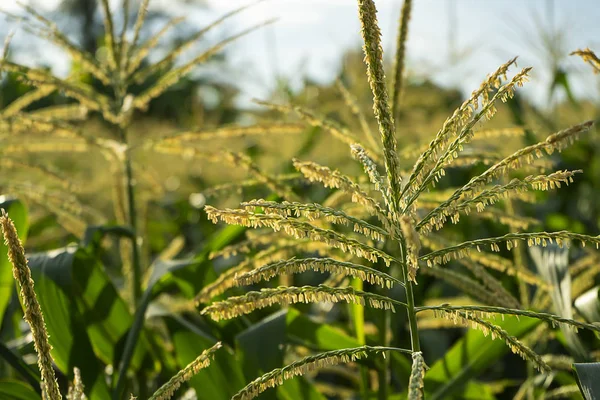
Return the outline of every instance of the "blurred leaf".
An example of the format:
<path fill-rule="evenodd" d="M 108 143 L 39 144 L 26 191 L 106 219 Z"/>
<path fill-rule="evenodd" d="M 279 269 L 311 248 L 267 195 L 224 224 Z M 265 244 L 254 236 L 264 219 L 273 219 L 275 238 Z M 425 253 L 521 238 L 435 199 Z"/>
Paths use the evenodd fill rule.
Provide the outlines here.
<path fill-rule="evenodd" d="M 465 391 L 469 388 L 466 385 L 492 365 L 500 360 L 509 350 L 508 346 L 501 340 L 494 340 L 490 337 L 477 330 L 469 330 L 464 337 L 457 342 L 447 353 L 444 357 L 431 366 L 425 377 L 425 387 L 429 395 L 425 398 L 432 399 L 449 399 L 451 395 L 457 398 L 463 398 Z M 513 336 L 519 338 L 524 336 L 540 324 L 539 320 L 531 318 L 521 317 L 519 319 L 513 318 L 508 318 L 503 321 L 494 321 L 494 324 L 499 326 Z M 483 390 L 480 394 L 480 399 L 493 398 L 492 392 Z"/>
<path fill-rule="evenodd" d="M 292 342 L 303 342 L 309 347 L 324 351 L 361 346 L 357 339 L 330 325 L 319 323 L 302 314 L 297 310 L 289 307 L 287 316 L 288 338 Z M 390 355 L 395 364 L 395 368 L 394 372 L 402 379 L 409 377 L 412 363 L 403 355 L 396 352 L 391 352 Z"/>
<path fill-rule="evenodd" d="M 248 381 L 252 381 L 261 375 L 270 371 L 284 366 L 284 356 L 287 331 L 287 315 L 289 310 L 282 310 L 265 318 L 235 337 L 243 358 L 242 364 Z M 261 398 L 300 399 L 324 400 L 325 399 L 304 377 L 296 377 L 277 387 L 277 391 L 268 391 L 261 395 Z"/>
<path fill-rule="evenodd" d="M 30 384 L 34 391 L 38 393 L 41 397 L 41 386 L 40 388 L 41 379 L 40 374 L 25 362 L 20 356 L 16 354 L 10 349 L 1 342 L 0 343 L 0 356 L 16 371 Z"/>
<path fill-rule="evenodd" d="M 243 358 L 242 363 L 245 374 L 250 380 L 255 378 L 262 374 L 283 366 L 285 337 L 286 337 L 286 318 L 287 310 L 281 310 L 252 325 L 247 329 L 236 336 L 236 341 L 242 353 Z"/>
<path fill-rule="evenodd" d="M 584 318 L 588 323 L 600 322 L 600 286 L 596 286 L 578 297 L 575 301 L 574 306 L 577 310 Z"/>
<path fill-rule="evenodd" d="M 600 378 L 600 362 L 593 363 L 577 363 L 573 364 L 578 385 L 585 399 L 586 400 L 594 400 L 600 398 Z"/>
<path fill-rule="evenodd" d="M 22 382 L 14 380 L 2 379 L 0 382 L 0 398 L 4 399 L 19 400 L 39 400 L 40 396 L 30 387 Z"/>
<path fill-rule="evenodd" d="M 198 400 L 228 400 L 236 393 L 246 385 L 240 362 L 229 349 L 223 348 L 215 353 L 215 357 L 209 368 L 203 369 L 190 380 L 190 386 L 196 390 Z M 166 321 L 174 347 L 178 364 L 182 368 L 197 357 L 201 352 L 214 344 L 217 340 L 212 338 L 208 334 L 189 324 L 184 325 L 174 318 L 168 317 Z"/>
<path fill-rule="evenodd" d="M 15 285 L 12 273 L 12 266 L 9 261 L 7 253 L 8 251 L 3 239 L 0 244 L 0 324 L 3 319 Z M 21 201 L 14 199 L 7 199 L 4 197 L 0 197 L 0 209 L 4 209 L 8 214 L 14 223 L 21 241 L 24 242 L 27 235 L 28 227 L 28 216 L 26 207 Z"/>
<path fill-rule="evenodd" d="M 158 260 L 151 266 L 152 270 L 150 279 L 134 314 L 133 323 L 125 341 L 124 351 L 119 363 L 119 371 L 113 393 L 113 398 L 117 399 L 121 397 L 133 353 L 137 346 L 139 336 L 143 328 L 147 308 L 154 297 L 161 292 L 173 282 L 187 297 L 191 297 L 200 290 L 195 287 L 202 287 L 207 273 L 211 270 L 206 263 L 210 252 L 217 250 L 229 244 L 243 232 L 244 228 L 236 226 L 228 226 L 212 236 L 203 251 L 191 260 Z"/>

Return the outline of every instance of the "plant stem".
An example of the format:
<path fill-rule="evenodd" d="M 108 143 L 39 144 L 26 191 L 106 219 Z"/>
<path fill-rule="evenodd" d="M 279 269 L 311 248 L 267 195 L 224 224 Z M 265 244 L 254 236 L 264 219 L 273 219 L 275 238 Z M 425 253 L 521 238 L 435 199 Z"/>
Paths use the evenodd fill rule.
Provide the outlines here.
<path fill-rule="evenodd" d="M 378 384 L 379 382 L 378 399 L 381 400 L 387 400 L 388 396 L 388 392 L 389 370 L 390 364 L 389 357 L 382 358 L 381 367 L 378 373 Z M 386 347 L 389 345 L 388 340 L 388 332 L 390 323 L 389 310 L 382 310 L 382 318 L 379 324 L 378 330 L 379 332 L 379 341 L 381 345 Z M 385 290 L 384 295 L 385 295 L 388 290 Z"/>
<path fill-rule="evenodd" d="M 132 241 L 132 283 L 131 281 L 132 299 L 133 305 L 137 306 L 138 302 L 141 297 L 141 273 L 140 258 L 138 242 L 138 233 L 137 218 L 135 200 L 135 183 L 133 175 L 131 158 L 128 151 L 125 151 L 124 158 L 126 179 L 127 191 L 127 202 L 129 221 L 130 226 L 134 234 Z M 126 131 L 121 127 L 121 137 L 125 145 L 127 143 Z"/>
<path fill-rule="evenodd" d="M 408 265 L 406 261 L 406 245 L 404 239 L 400 239 L 400 243 L 401 251 L 405 261 L 402 267 L 402 271 L 407 301 L 407 311 L 409 322 L 411 341 L 411 348 L 413 352 L 420 351 L 420 343 L 418 333 L 418 329 L 416 317 L 413 288 L 413 283 L 408 278 Z"/>

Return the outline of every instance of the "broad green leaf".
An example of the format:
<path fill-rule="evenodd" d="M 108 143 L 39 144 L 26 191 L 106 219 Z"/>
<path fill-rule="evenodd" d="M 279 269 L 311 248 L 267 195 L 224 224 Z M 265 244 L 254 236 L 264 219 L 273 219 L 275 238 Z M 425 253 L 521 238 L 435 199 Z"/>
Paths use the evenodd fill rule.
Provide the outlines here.
<path fill-rule="evenodd" d="M 100 262 L 88 249 L 73 247 L 48 253 L 34 254 L 30 259 L 31 268 L 41 268 L 45 270 L 45 275 L 51 277 L 68 295 L 69 302 L 73 303 L 84 325 L 95 353 L 105 364 L 115 364 L 119 344 L 125 337 L 133 321 L 125 302 L 119 295 Z M 148 346 L 145 337 L 136 353 L 133 364 L 137 369 L 141 364 L 144 353 Z"/>
<path fill-rule="evenodd" d="M 578 363 L 572 364 L 577 378 L 577 382 L 585 400 L 594 400 L 600 398 L 600 362 L 593 363 Z"/>
<path fill-rule="evenodd" d="M 38 370 L 29 365 L 17 354 L 1 342 L 0 343 L 0 357 L 6 361 L 20 376 L 22 378 L 30 384 L 34 391 L 39 391 L 41 397 L 41 390 L 40 388 L 41 378 Z"/>
<path fill-rule="evenodd" d="M 509 350 L 508 346 L 500 339 L 492 340 L 491 336 L 486 336 L 479 330 L 469 330 L 464 337 L 460 340 L 446 353 L 444 357 L 433 364 L 425 376 L 426 399 L 439 399 L 462 398 L 465 391 L 465 385 L 470 382 L 492 365 L 500 360 Z M 539 320 L 531 318 L 521 317 L 519 319 L 508 317 L 503 321 L 499 319 L 492 321 L 513 336 L 518 338 L 524 336 L 540 324 Z"/>
<path fill-rule="evenodd" d="M 0 245 L 0 322 L 3 320 L 6 309 L 10 301 L 13 291 L 15 285 L 12 273 L 12 266 L 9 261 L 7 254 L 8 250 L 2 239 Z M 27 235 L 28 227 L 28 216 L 26 207 L 21 201 L 14 199 L 8 199 L 4 196 L 0 196 L 0 209 L 4 209 L 8 214 L 14 223 L 21 241 L 24 242 Z"/>
<path fill-rule="evenodd" d="M 60 269 L 56 268 L 57 265 L 64 265 L 65 260 L 73 257 L 66 251 L 60 251 L 53 254 L 45 254 L 30 257 L 30 265 L 39 303 L 44 313 L 50 343 L 53 347 L 52 355 L 57 366 L 66 375 L 72 378 L 73 367 L 79 367 L 89 398 L 109 399 L 109 392 L 104 377 L 104 366 L 96 357 L 83 320 L 73 299 L 71 291 L 63 286 L 69 274 L 68 268 Z"/>
<path fill-rule="evenodd" d="M 212 237 L 204 249 L 194 258 L 190 260 L 183 260 L 157 261 L 152 267 L 151 277 L 134 314 L 132 326 L 126 338 L 122 357 L 119 361 L 119 373 L 116 378 L 116 385 L 113 392 L 113 398 L 117 399 L 121 397 L 125 382 L 125 378 L 134 352 L 137 346 L 139 336 L 143 329 L 146 312 L 150 303 L 155 296 L 174 283 L 185 296 L 190 297 L 195 295 L 205 283 L 206 278 L 212 270 L 212 279 L 215 277 L 214 270 L 207 265 L 208 254 L 225 246 L 242 234 L 245 229 L 237 226 L 228 226 Z"/>
<path fill-rule="evenodd" d="M 0 382 L 0 399 L 23 400 L 39 400 L 40 396 L 29 386 L 19 381 L 6 379 L 2 379 Z"/>
<path fill-rule="evenodd" d="M 252 325 L 248 329 L 237 335 L 236 339 L 242 359 L 242 363 L 246 378 L 249 382 L 270 371 L 284 366 L 284 357 L 286 337 L 288 329 L 286 322 L 288 310 L 281 310 Z M 270 390 L 261 395 L 261 398 L 296 399 L 311 399 L 316 400 L 325 399 L 304 377 L 298 377 L 285 382 L 275 390 Z"/>
<path fill-rule="evenodd" d="M 191 387 L 195 389 L 198 400 L 228 400 L 236 393 L 245 386 L 245 380 L 240 361 L 229 348 L 225 347 L 215 353 L 215 358 L 209 367 L 201 370 L 189 382 Z M 166 317 L 166 321 L 175 350 L 176 358 L 180 368 L 184 367 L 198 356 L 204 350 L 213 345 L 217 341 L 204 332 L 188 324 L 184 325 L 174 318 Z"/>
<path fill-rule="evenodd" d="M 281 310 L 252 325 L 247 329 L 236 336 L 237 345 L 241 353 L 243 369 L 248 380 L 252 380 L 262 374 L 283 366 L 283 362 L 285 350 L 284 346 L 286 337 L 286 318 L 287 310 Z"/>
<path fill-rule="evenodd" d="M 357 339 L 347 334 L 340 329 L 327 324 L 319 323 L 304 315 L 294 308 L 289 308 L 287 316 L 288 334 L 288 340 L 293 343 L 301 342 L 306 344 L 309 347 L 316 348 L 322 351 L 341 349 L 361 346 Z M 412 363 L 403 355 L 396 352 L 391 352 L 390 355 L 394 363 L 394 373 L 398 375 L 400 379 L 408 381 Z"/>

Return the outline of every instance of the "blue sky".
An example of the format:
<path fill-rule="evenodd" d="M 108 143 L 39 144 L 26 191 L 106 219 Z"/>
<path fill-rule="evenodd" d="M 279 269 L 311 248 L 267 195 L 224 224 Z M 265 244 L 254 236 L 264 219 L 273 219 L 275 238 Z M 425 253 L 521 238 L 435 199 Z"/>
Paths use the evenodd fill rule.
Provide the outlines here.
<path fill-rule="evenodd" d="M 408 42 L 408 66 L 413 76 L 430 77 L 441 84 L 459 88 L 469 93 L 478 86 L 484 77 L 513 56 L 519 56 L 519 66 L 533 66 L 532 79 L 525 89 L 527 95 L 539 104 L 547 104 L 550 77 L 549 63 L 540 33 L 561 32 L 545 40 L 558 44 L 559 52 L 563 56 L 578 48 L 585 47 L 600 50 L 600 0 L 415 0 Z M 235 61 L 241 64 L 251 59 L 257 82 L 244 89 L 250 92 L 259 92 L 274 86 L 271 77 L 275 74 L 291 77 L 303 74 L 325 81 L 334 77 L 343 50 L 360 47 L 360 38 L 356 0 L 272 0 L 260 4 L 245 12 L 229 25 L 234 27 L 274 17 L 279 18 L 277 23 L 235 44 L 232 53 Z M 566 56 L 559 64 L 572 72 L 575 94 L 598 98 L 600 79 L 592 75 L 589 68 L 574 57 Z M 389 57 L 393 52 L 401 0 L 376 0 L 385 51 Z M 247 3 L 239 0 L 211 0 L 211 6 L 219 13 Z"/>
<path fill-rule="evenodd" d="M 600 0 L 415 0 L 408 43 L 408 67 L 412 76 L 431 78 L 442 85 L 461 88 L 466 94 L 478 86 L 482 79 L 499 65 L 514 56 L 519 56 L 519 66 L 533 66 L 532 79 L 523 92 L 540 105 L 548 104 L 549 58 L 542 43 L 541 33 L 561 32 L 557 36 L 546 37 L 546 41 L 556 44 L 560 55 L 560 65 L 568 70 L 573 78 L 572 85 L 577 95 L 597 98 L 600 91 L 600 77 L 592 75 L 588 67 L 575 58 L 566 56 L 570 51 L 587 46 L 600 51 Z M 337 71 L 342 53 L 348 49 L 361 47 L 356 0 L 268 0 L 250 8 L 234 18 L 213 37 L 217 38 L 271 18 L 278 18 L 277 22 L 241 39 L 229 47 L 230 73 L 223 79 L 235 79 L 242 87 L 242 101 L 255 97 L 265 97 L 275 86 L 275 76 L 289 78 L 297 87 L 303 75 L 322 81 L 331 80 Z M 243 5 L 248 4 L 249 0 L 208 0 L 210 11 L 193 6 L 172 7 L 170 0 L 152 0 L 151 7 L 169 8 L 173 14 L 185 14 L 190 23 L 199 27 L 222 14 Z M 392 55 L 401 0 L 376 0 L 386 56 Z M 68 69 L 66 62 L 50 52 L 49 58 L 59 71 Z M 11 10 L 16 8 L 17 0 L 0 0 L 0 7 Z M 45 0 L 37 3 L 51 9 L 57 0 Z M 119 0 L 110 0 L 115 7 L 119 4 Z"/>

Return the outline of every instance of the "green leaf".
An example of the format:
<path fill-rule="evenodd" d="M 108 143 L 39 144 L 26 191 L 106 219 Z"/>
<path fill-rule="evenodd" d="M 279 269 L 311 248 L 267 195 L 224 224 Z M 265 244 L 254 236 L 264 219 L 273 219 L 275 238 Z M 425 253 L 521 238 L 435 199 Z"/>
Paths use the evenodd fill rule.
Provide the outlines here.
<path fill-rule="evenodd" d="M 190 386 L 195 389 L 198 400 L 228 400 L 246 384 L 240 361 L 235 356 L 231 350 L 225 347 L 215 353 L 215 357 L 209 368 L 201 369 L 189 382 Z M 175 318 L 167 317 L 166 321 L 174 347 L 177 361 L 181 369 L 198 356 L 201 352 L 214 344 L 216 340 L 206 333 L 188 323 L 184 325 Z"/>
<path fill-rule="evenodd" d="M 286 335 L 286 318 L 287 310 L 281 310 L 252 325 L 247 329 L 236 336 L 236 341 L 242 355 L 242 363 L 245 374 L 248 379 L 252 380 L 261 374 L 283 366 L 284 346 Z"/>
<path fill-rule="evenodd" d="M 131 329 L 126 338 L 122 357 L 119 363 L 119 370 L 113 392 L 113 398 L 118 399 L 122 397 L 126 377 L 134 350 L 137 348 L 138 338 L 143 328 L 146 311 L 153 298 L 173 282 L 188 297 L 194 296 L 205 283 L 206 277 L 210 269 L 206 263 L 210 252 L 221 249 L 243 233 L 245 228 L 237 226 L 227 226 L 212 237 L 203 250 L 192 260 L 172 260 L 166 261 L 158 260 L 152 267 L 151 277 L 135 312 Z"/>
<path fill-rule="evenodd" d="M 594 400 L 600 398 L 600 380 L 598 379 L 600 376 L 600 362 L 596 362 L 594 363 L 575 363 L 573 366 L 577 380 L 578 385 L 585 399 L 586 400 Z"/>
<path fill-rule="evenodd" d="M 285 343 L 288 330 L 287 321 L 288 310 L 281 310 L 252 325 L 236 337 L 242 360 L 241 359 L 247 382 L 251 381 L 263 374 L 277 368 L 283 367 L 284 363 Z M 278 386 L 276 390 L 268 391 L 261 395 L 261 398 L 300 399 L 324 400 L 325 399 L 303 376 L 287 381 L 282 385 Z"/>
<path fill-rule="evenodd" d="M 0 398 L 4 399 L 19 400 L 39 400 L 40 396 L 29 386 L 19 381 L 7 379 L 0 379 Z"/>
<path fill-rule="evenodd" d="M 119 344 L 124 338 L 131 326 L 133 319 L 124 300 L 119 295 L 111 280 L 107 276 L 103 266 L 89 249 L 78 247 L 74 247 L 47 253 L 36 254 L 29 258 L 32 269 L 44 269 L 45 275 L 52 278 L 69 296 L 68 300 L 75 308 L 86 330 L 96 356 L 106 364 L 114 364 L 119 350 Z M 142 341 L 143 346 L 139 346 L 132 364 L 137 368 L 141 365 L 144 353 L 148 346 L 145 337 Z"/>
<path fill-rule="evenodd" d="M 466 385 L 492 365 L 500 360 L 509 350 L 508 346 L 500 339 L 492 340 L 491 336 L 486 336 L 479 330 L 469 330 L 464 337 L 460 340 L 446 353 L 444 357 L 433 364 L 425 376 L 425 389 L 428 394 L 426 399 L 448 399 L 452 395 L 462 399 L 466 390 L 470 389 Z M 522 337 L 533 330 L 541 322 L 536 319 L 524 317 L 517 318 L 508 318 L 503 321 L 498 320 L 492 322 L 499 326 L 513 336 Z M 493 398 L 490 392 L 487 397 L 480 398 Z"/>
<path fill-rule="evenodd" d="M 3 319 L 8 305 L 10 301 L 13 291 L 15 285 L 12 273 L 12 266 L 9 261 L 7 254 L 8 250 L 2 239 L 0 246 L 0 324 Z M 28 215 L 26 207 L 21 201 L 14 199 L 8 199 L 4 196 L 0 196 L 0 209 L 4 209 L 8 214 L 14 223 L 21 241 L 24 242 L 27 235 L 28 227 Z"/>
<path fill-rule="evenodd" d="M 46 325 L 49 335 L 49 342 L 53 346 L 52 355 L 57 366 L 66 375 L 72 378 L 73 367 L 80 367 L 82 379 L 86 387 L 90 398 L 107 399 L 109 395 L 108 389 L 104 377 L 104 366 L 96 357 L 83 319 L 73 298 L 72 290 L 68 287 L 70 280 L 70 268 L 59 268 L 69 264 L 67 260 L 73 257 L 67 250 L 52 254 L 48 253 L 29 257 L 29 262 L 39 303 L 44 314 Z"/>

